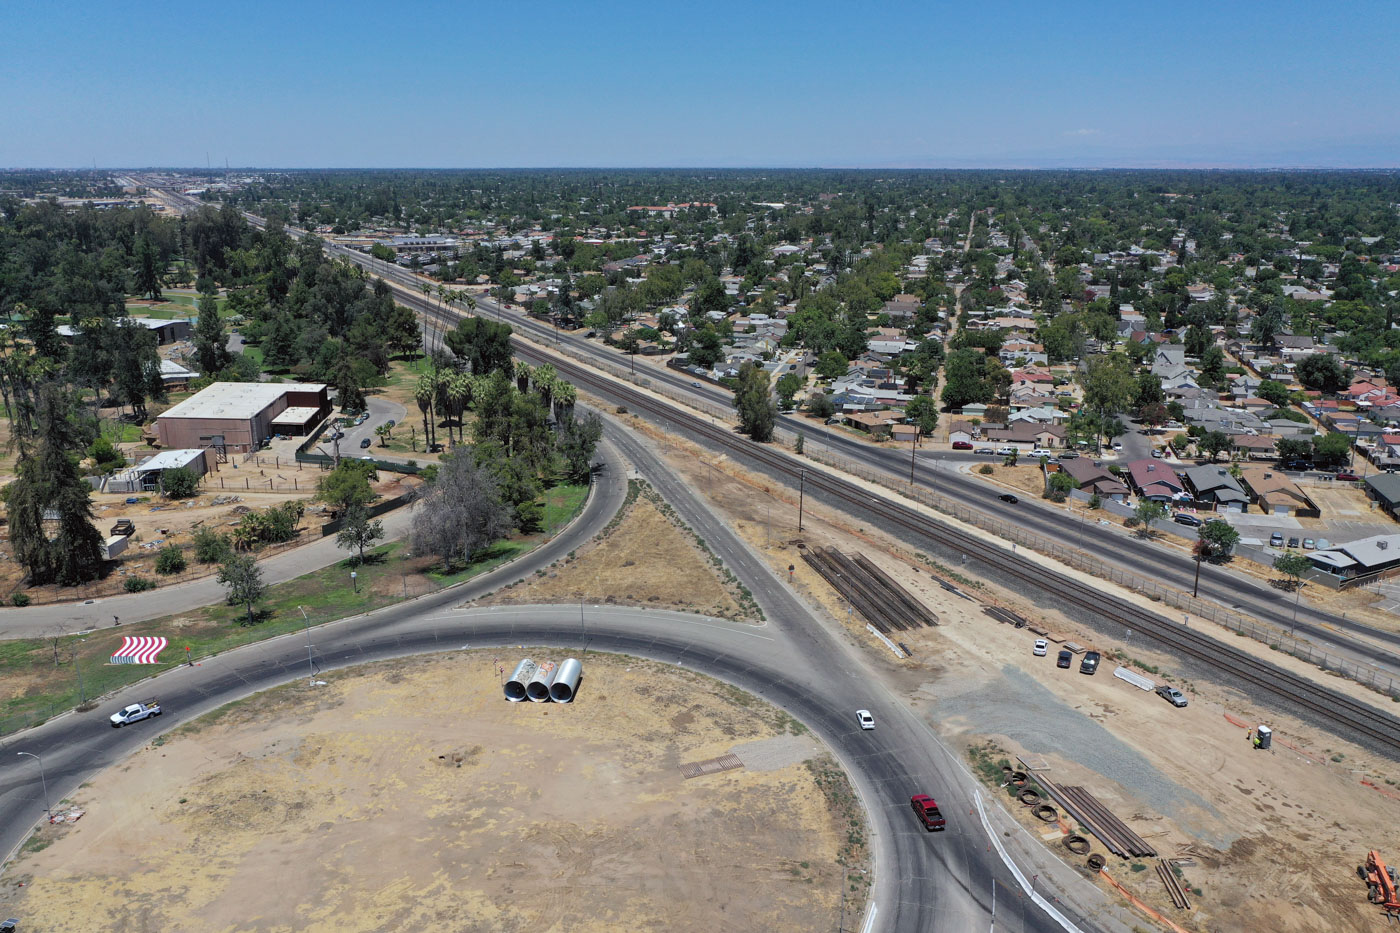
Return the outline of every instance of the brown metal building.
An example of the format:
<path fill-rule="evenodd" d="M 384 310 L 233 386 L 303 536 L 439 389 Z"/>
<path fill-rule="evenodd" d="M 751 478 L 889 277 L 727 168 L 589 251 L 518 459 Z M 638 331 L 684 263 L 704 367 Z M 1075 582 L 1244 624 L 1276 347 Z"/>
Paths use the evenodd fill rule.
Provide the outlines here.
<path fill-rule="evenodd" d="M 222 448 L 229 453 L 240 453 L 256 449 L 262 441 L 277 434 L 304 435 L 331 413 L 329 386 L 321 384 L 282 383 L 220 383 L 212 385 L 160 415 L 155 422 L 160 446 L 171 448 Z"/>

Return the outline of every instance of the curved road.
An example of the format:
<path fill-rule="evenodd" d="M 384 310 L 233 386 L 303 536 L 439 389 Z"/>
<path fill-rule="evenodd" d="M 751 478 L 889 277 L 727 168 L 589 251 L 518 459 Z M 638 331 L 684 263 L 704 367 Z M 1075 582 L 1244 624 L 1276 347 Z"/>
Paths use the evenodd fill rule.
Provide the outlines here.
<path fill-rule="evenodd" d="M 307 676 L 307 637 L 322 670 L 424 652 L 540 643 L 579 653 L 604 649 L 675 663 L 727 680 L 788 709 L 834 749 L 852 776 L 871 819 L 876 862 L 873 930 L 982 930 L 991 924 L 994 898 L 998 931 L 1051 931 L 1061 927 L 1023 896 L 1017 881 L 991 847 L 977 811 L 977 784 L 916 715 L 879 683 L 857 653 L 814 620 L 806 609 L 728 529 L 670 477 L 641 443 L 610 428 L 609 440 L 640 468 L 751 589 L 772 622 L 762 627 L 685 615 L 606 607 L 451 608 L 463 600 L 529 574 L 596 532 L 595 523 L 620 504 L 624 486 L 620 469 L 607 469 L 595 500 L 611 507 L 589 505 L 589 518 L 521 563 L 469 585 L 301 633 L 262 642 L 161 675 L 158 683 L 129 687 L 88 714 L 70 714 L 0 744 L 0 853 L 16 844 L 43 809 L 34 761 L 13 754 L 22 750 L 41 756 L 54 802 L 165 729 L 250 693 Z M 1083 912 L 1100 916 L 1106 907 L 1101 894 L 1052 857 L 1031 869 Z M 161 720 L 114 732 L 104 717 L 125 702 L 157 692 L 168 712 Z M 908 811 L 908 795 L 924 790 L 938 796 L 950 820 L 947 833 L 924 834 Z M 1005 842 L 1027 853 L 1047 853 L 1012 823 Z M 878 723 L 873 734 L 855 727 L 853 710 L 871 708 Z M 1123 930 L 1126 926 L 1110 921 L 1086 929 Z"/>

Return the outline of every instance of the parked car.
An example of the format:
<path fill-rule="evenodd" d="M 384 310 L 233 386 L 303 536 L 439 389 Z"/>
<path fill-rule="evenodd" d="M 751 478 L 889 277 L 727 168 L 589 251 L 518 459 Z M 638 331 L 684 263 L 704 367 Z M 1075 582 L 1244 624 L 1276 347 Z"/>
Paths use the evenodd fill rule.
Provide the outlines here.
<path fill-rule="evenodd" d="M 1314 550 L 1316 546 L 1313 538 L 1305 537 L 1302 541 L 1302 546 L 1304 550 Z"/>
<path fill-rule="evenodd" d="M 1101 659 L 1100 653 L 1096 651 L 1088 651 L 1081 661 L 1080 668 L 1080 673 L 1088 675 L 1092 675 L 1096 673 L 1098 667 Z"/>
<path fill-rule="evenodd" d="M 1179 512 L 1173 515 L 1173 521 L 1186 526 L 1199 527 L 1205 523 L 1199 517 L 1186 513 Z"/>
<path fill-rule="evenodd" d="M 1337 481 L 1348 482 L 1355 482 L 1359 481 L 1358 475 L 1350 472 L 1343 471 L 1336 474 L 1335 478 Z"/>
<path fill-rule="evenodd" d="M 999 456 L 1007 456 L 1019 454 L 1018 449 L 1013 446 L 1002 446 L 997 449 L 996 454 Z"/>
<path fill-rule="evenodd" d="M 968 441 L 954 441 L 951 446 L 953 450 L 973 450 L 973 444 Z"/>
<path fill-rule="evenodd" d="M 1179 709 L 1188 705 L 1188 699 L 1177 688 L 1164 684 L 1156 687 L 1156 693 L 1166 699 Z"/>
<path fill-rule="evenodd" d="M 1066 649 L 1059 651 L 1057 659 L 1057 668 L 1068 669 L 1071 665 L 1073 656 L 1071 651 Z"/>
<path fill-rule="evenodd" d="M 1161 459 L 1163 454 L 1161 449 L 1153 448 L 1151 451 L 1151 457 L 1155 459 Z"/>
<path fill-rule="evenodd" d="M 841 418 L 832 417 L 826 419 L 824 423 L 827 425 L 836 425 L 841 423 Z"/>
<path fill-rule="evenodd" d="M 1044 639 L 1037 639 L 1034 644 L 1033 651 L 1033 656 L 1042 657 L 1047 655 L 1048 647 L 1048 642 Z"/>
<path fill-rule="evenodd" d="M 1313 465 L 1310 461 L 1298 460 L 1286 461 L 1282 466 L 1283 469 L 1297 471 L 1307 471 L 1312 469 Z"/>
<path fill-rule="evenodd" d="M 1325 538 L 1318 538 L 1316 541 L 1316 549 L 1321 550 L 1326 550 L 1330 548 L 1331 544 L 1329 540 Z"/>
<path fill-rule="evenodd" d="M 1033 458 L 1045 457 L 1050 458 L 1054 457 L 1054 452 L 1051 450 L 1046 448 L 1036 447 L 1031 450 L 1030 455 Z"/>
<path fill-rule="evenodd" d="M 984 455 L 995 456 L 996 452 L 994 448 L 988 447 L 975 449 L 975 453 L 979 455 Z"/>
<path fill-rule="evenodd" d="M 1123 451 L 1123 445 L 1120 441 L 1115 441 L 1110 445 L 1114 451 Z"/>
<path fill-rule="evenodd" d="M 999 496 L 1000 500 L 1014 505 L 1020 501 L 1016 495 L 1009 493 L 1004 493 Z"/>
<path fill-rule="evenodd" d="M 1070 459 L 1078 459 L 1080 456 L 1079 452 L 1072 450 L 1066 450 L 1059 455 L 1059 459 L 1063 460 Z"/>
<path fill-rule="evenodd" d="M 1270 538 L 1269 545 L 1273 547 L 1282 547 L 1284 543 L 1284 539 L 1282 533 L 1274 532 Z"/>
<path fill-rule="evenodd" d="M 361 439 L 361 441 L 358 446 L 362 449 L 367 448 L 371 446 L 371 439 L 367 437 Z"/>
<path fill-rule="evenodd" d="M 868 710 L 861 709 L 856 711 L 857 720 L 861 729 L 869 731 L 874 729 L 874 722 L 873 717 Z"/>

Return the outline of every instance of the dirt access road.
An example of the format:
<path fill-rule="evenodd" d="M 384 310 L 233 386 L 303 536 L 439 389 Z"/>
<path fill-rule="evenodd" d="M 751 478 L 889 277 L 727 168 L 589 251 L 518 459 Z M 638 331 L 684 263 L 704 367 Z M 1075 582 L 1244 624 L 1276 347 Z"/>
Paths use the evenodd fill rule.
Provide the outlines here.
<path fill-rule="evenodd" d="M 590 653 L 577 701 L 571 705 L 508 703 L 502 697 L 495 652 L 481 651 L 389 662 L 334 673 L 323 688 L 298 683 L 253 697 L 179 730 L 82 787 L 73 803 L 87 812 L 76 825 L 46 828 L 0 882 L 0 914 L 22 917 L 25 931 L 172 930 L 612 930 L 830 929 L 838 923 L 840 871 L 837 861 L 857 813 L 844 778 L 811 735 L 782 712 L 720 682 L 654 662 Z M 687 780 L 678 766 L 733 752 L 746 767 Z M 795 819 L 791 800 L 806 801 Z"/>

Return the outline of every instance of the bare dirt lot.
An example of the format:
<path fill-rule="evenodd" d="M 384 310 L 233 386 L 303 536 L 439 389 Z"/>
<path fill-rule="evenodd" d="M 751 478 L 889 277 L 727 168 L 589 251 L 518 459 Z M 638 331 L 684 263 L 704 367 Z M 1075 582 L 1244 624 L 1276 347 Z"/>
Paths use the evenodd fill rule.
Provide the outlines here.
<path fill-rule="evenodd" d="M 692 534 L 680 528 L 668 505 L 648 486 L 634 481 L 626 510 L 604 535 L 542 575 L 504 589 L 483 602 L 492 603 L 589 602 L 690 610 L 713 616 L 737 619 L 755 618 L 753 605 L 710 555 L 701 549 Z"/>
<path fill-rule="evenodd" d="M 45 828 L 0 881 L 0 914 L 23 917 L 25 931 L 191 930 L 338 931 L 420 930 L 818 930 L 837 925 L 841 869 L 836 861 L 852 828 L 849 788 L 814 739 L 780 711 L 705 677 L 638 659 L 588 654 L 577 702 L 567 705 L 505 702 L 497 665 L 512 666 L 520 653 L 463 652 L 334 672 L 325 687 L 289 686 L 243 701 L 153 744 L 83 787 L 72 802 L 88 812 L 76 825 Z M 678 767 L 733 752 L 746 767 L 686 780 Z M 846 852 L 847 864 L 863 865 L 864 852 Z M 790 801 L 807 800 L 797 819 Z"/>
<path fill-rule="evenodd" d="M 1267 707 L 1136 639 L 1126 643 L 1107 637 L 1056 610 L 950 567 L 933 568 L 977 598 L 967 601 L 943 590 L 928 573 L 929 565 L 876 528 L 863 527 L 808 499 L 803 534 L 796 533 L 796 495 L 687 444 L 671 442 L 669 463 L 729 514 L 733 526 L 786 579 L 790 564 L 794 589 L 832 616 L 951 745 L 967 750 L 971 763 L 985 757 L 995 764 L 1022 754 L 1044 766 L 1050 780 L 1086 787 L 1166 857 L 1193 859 L 1182 868 L 1194 909 L 1176 912 L 1146 859 L 1130 863 L 1109 855 L 1108 874 L 1146 905 L 1189 931 L 1224 930 L 1269 933 L 1371 929 L 1383 920 L 1354 872 L 1371 847 L 1400 861 L 1384 829 L 1400 819 L 1400 773 L 1394 763 Z M 900 661 L 865 632 L 863 621 L 800 558 L 799 546 L 827 545 L 869 556 L 939 615 L 941 626 L 899 635 L 915 655 Z M 1063 640 L 1109 652 L 1097 676 L 1055 667 L 1056 642 L 1046 658 L 1032 656 L 1033 632 L 994 621 L 982 612 L 983 601 L 1011 609 Z M 1191 705 L 1182 710 L 1113 676 L 1119 664 L 1186 691 Z M 1319 676 L 1317 670 L 1246 639 L 1212 628 L 1213 635 L 1293 670 Z M 1005 797 L 1022 824 L 1060 854 L 1062 833 Z M 1259 722 L 1273 725 L 1277 739 L 1272 753 L 1252 750 L 1246 732 Z M 1340 678 L 1326 677 L 1328 686 L 1368 702 L 1390 706 L 1383 697 Z M 1095 881 L 1120 902 L 1124 899 L 1100 875 Z M 772 541 L 765 526 L 768 506 L 773 509 Z M 1143 929 L 1157 924 L 1143 913 Z"/>

